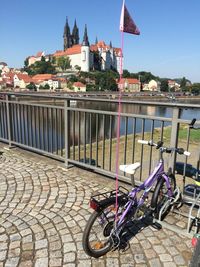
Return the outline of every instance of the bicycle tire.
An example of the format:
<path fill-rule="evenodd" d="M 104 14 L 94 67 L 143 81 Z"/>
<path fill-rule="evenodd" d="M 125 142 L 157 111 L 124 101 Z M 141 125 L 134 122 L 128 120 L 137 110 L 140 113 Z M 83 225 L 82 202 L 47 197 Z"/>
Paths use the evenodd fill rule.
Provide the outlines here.
<path fill-rule="evenodd" d="M 115 198 L 111 198 L 101 210 L 102 211 L 94 211 L 91 215 L 88 221 L 84 230 L 82 241 L 83 248 L 86 254 L 92 257 L 97 258 L 98 258 L 104 255 L 109 252 L 112 248 L 112 242 L 110 238 L 110 234 L 115 220 Z M 100 226 L 100 236 L 105 239 L 105 243 L 104 241 L 97 241 L 90 237 L 93 233 L 92 234 L 93 228 L 97 231 Z M 124 201 L 123 201 L 119 199 L 118 204 L 118 210 L 123 207 L 124 207 Z M 106 219 L 105 225 L 100 225 L 103 224 L 103 219 Z M 108 213 L 111 212 L 111 216 L 109 218 Z M 95 238 L 97 238 L 97 233 L 95 233 Z M 99 217 L 100 221 L 98 223 L 98 219 Z M 109 212 L 109 207 L 110 207 L 110 211 Z M 91 243 L 93 242 L 94 244 Z"/>
<path fill-rule="evenodd" d="M 198 239 L 197 243 L 194 250 L 190 263 L 190 267 L 199 267 L 200 265 L 200 239 Z"/>
<path fill-rule="evenodd" d="M 165 179 L 161 176 L 158 181 L 155 188 L 154 192 L 152 196 L 151 203 L 151 207 L 154 211 L 154 215 L 157 220 L 159 218 L 159 214 L 162 207 L 167 198 L 166 193 L 167 195 L 168 188 L 167 190 Z M 171 186 L 172 187 L 172 191 L 174 191 L 176 187 L 176 183 L 175 176 L 172 174 L 171 174 L 167 177 L 169 177 Z M 164 210 L 161 216 L 161 220 L 164 219 L 170 208 L 169 206 L 166 210 Z"/>

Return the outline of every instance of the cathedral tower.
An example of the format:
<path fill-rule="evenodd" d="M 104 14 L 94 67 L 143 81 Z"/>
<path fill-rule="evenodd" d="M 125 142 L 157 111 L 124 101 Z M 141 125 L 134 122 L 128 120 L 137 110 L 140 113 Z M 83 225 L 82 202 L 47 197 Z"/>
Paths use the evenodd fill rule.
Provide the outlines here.
<path fill-rule="evenodd" d="M 87 72 L 89 72 L 90 68 L 90 50 L 88 37 L 87 32 L 87 27 L 85 24 L 85 28 L 83 40 L 81 48 L 81 70 Z"/>
<path fill-rule="evenodd" d="M 76 20 L 75 19 L 74 27 L 72 32 L 72 36 L 70 37 L 72 37 L 72 41 L 73 45 L 79 44 L 79 30 L 76 24 Z"/>
<path fill-rule="evenodd" d="M 66 18 L 66 24 L 65 24 L 63 37 L 64 41 L 64 51 L 68 48 L 72 46 L 72 40 L 70 32 L 70 28 L 68 22 L 68 18 Z"/>

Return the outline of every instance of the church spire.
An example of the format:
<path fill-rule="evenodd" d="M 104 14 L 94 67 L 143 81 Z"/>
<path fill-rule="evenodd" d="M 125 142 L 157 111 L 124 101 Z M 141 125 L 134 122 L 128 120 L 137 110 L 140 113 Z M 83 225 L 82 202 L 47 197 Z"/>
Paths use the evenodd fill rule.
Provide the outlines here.
<path fill-rule="evenodd" d="M 82 45 L 85 46 L 89 46 L 89 42 L 87 32 L 87 27 L 85 24 L 85 28 L 84 35 Z"/>
<path fill-rule="evenodd" d="M 95 44 L 99 43 L 98 42 L 97 35 L 96 37 Z"/>
<path fill-rule="evenodd" d="M 64 39 L 64 50 L 65 50 L 70 47 L 71 47 L 72 42 L 71 39 L 70 28 L 68 22 L 68 17 L 66 17 L 66 22 L 65 24 L 63 37 Z"/>
<path fill-rule="evenodd" d="M 112 42 L 110 40 L 110 48 L 112 48 Z"/>
<path fill-rule="evenodd" d="M 72 33 L 72 38 L 73 44 L 79 44 L 79 30 L 76 23 L 76 18 L 74 24 L 74 25 Z"/>
<path fill-rule="evenodd" d="M 68 17 L 66 17 L 66 23 L 65 24 L 63 37 L 70 35 L 70 28 L 68 22 Z"/>

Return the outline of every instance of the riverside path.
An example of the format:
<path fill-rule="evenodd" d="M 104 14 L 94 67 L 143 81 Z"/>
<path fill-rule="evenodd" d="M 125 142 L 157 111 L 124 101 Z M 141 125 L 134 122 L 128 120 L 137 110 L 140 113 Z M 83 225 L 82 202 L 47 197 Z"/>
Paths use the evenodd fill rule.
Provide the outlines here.
<path fill-rule="evenodd" d="M 0 151 L 4 152 L 0 160 L 0 266 L 11 267 L 19 266 L 20 267 L 76 267 L 87 267 L 91 266 L 98 267 L 106 267 L 119 266 L 123 267 L 142 266 L 163 267 L 188 266 L 192 253 L 191 242 L 189 238 L 164 228 L 157 230 L 150 226 L 146 227 L 135 235 L 130 241 L 130 246 L 125 252 L 119 251 L 111 252 L 99 259 L 94 259 L 87 256 L 82 249 L 82 234 L 88 218 L 92 211 L 88 206 L 89 199 L 92 192 L 113 189 L 114 185 L 113 181 L 94 173 L 74 167 L 66 170 L 63 164 L 55 160 L 16 148 L 8 150 L 4 148 L 8 146 L 0 142 Z"/>

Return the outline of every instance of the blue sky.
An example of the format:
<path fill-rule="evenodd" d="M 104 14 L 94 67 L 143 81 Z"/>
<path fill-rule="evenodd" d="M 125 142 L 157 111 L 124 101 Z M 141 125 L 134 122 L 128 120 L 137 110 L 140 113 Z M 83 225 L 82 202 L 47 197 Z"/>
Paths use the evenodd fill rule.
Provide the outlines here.
<path fill-rule="evenodd" d="M 63 30 L 67 15 L 72 30 L 75 18 L 76 18 L 79 29 L 80 37 L 80 41 L 82 41 L 84 25 L 87 24 L 90 43 L 94 43 L 97 35 L 98 40 L 104 40 L 108 45 L 111 40 L 114 47 L 120 47 L 121 43 L 121 36 L 119 30 L 119 24 L 122 0 L 78 0 L 74 1 L 66 0 L 11 0 L 9 1 L 1 1 L 0 48 L 0 61 L 4 61 L 13 67 L 22 67 L 26 57 L 35 54 L 39 51 L 43 51 L 47 54 L 63 49 Z M 145 71 L 150 71 L 155 75 L 162 77 L 176 78 L 184 76 L 194 82 L 200 82 L 200 0 L 169 0 L 165 1 L 159 0 L 126 0 L 126 6 L 141 32 L 140 36 L 125 34 L 124 39 L 124 67 L 132 72 Z"/>

